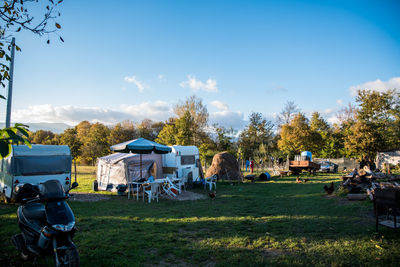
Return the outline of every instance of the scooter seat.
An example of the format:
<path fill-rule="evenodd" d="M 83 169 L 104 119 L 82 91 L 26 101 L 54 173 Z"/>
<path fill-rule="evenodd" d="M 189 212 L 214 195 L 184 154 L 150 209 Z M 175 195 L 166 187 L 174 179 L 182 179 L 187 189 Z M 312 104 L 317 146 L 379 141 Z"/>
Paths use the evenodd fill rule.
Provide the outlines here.
<path fill-rule="evenodd" d="M 36 220 L 40 221 L 45 219 L 45 207 L 43 204 L 39 203 L 27 203 L 29 204 L 25 204 L 22 208 L 22 212 L 26 219 L 31 220 Z"/>

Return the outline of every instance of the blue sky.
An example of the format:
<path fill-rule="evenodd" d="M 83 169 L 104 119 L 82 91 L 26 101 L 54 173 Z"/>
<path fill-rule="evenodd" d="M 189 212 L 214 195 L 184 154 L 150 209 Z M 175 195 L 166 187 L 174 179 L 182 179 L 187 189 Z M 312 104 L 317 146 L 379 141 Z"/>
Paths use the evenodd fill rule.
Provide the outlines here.
<path fill-rule="evenodd" d="M 270 119 L 280 112 L 287 101 L 294 101 L 306 115 L 319 110 L 329 121 L 334 121 L 336 111 L 349 102 L 354 102 L 354 90 L 360 88 L 383 90 L 387 88 L 400 88 L 400 3 L 396 1 L 215 1 L 93 1 L 70 0 L 62 3 L 59 9 L 62 14 L 58 22 L 63 26 L 59 33 L 66 41 L 62 44 L 56 35 L 51 36 L 50 46 L 46 44 L 46 37 L 40 38 L 24 32 L 15 36 L 23 51 L 16 56 L 15 67 L 12 122 L 62 122 L 73 125 L 83 120 L 98 121 L 108 124 L 116 123 L 125 119 L 140 121 L 145 118 L 164 120 L 173 115 L 172 109 L 175 104 L 194 94 L 202 99 L 210 114 L 210 121 L 239 129 L 245 125 L 248 115 L 253 111 L 260 112 Z M 5 102 L 0 107 L 0 115 L 5 118 Z"/>

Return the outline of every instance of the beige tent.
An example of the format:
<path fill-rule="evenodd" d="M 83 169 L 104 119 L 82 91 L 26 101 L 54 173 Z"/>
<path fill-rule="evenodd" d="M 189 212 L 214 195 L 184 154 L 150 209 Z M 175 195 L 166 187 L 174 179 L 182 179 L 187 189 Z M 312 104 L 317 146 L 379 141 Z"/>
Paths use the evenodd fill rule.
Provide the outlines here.
<path fill-rule="evenodd" d="M 161 154 L 142 154 L 142 166 L 140 166 L 140 154 L 124 153 L 115 153 L 97 159 L 97 174 L 98 190 L 104 190 L 115 191 L 118 185 L 126 185 L 127 183 L 139 180 L 141 175 L 140 173 L 142 168 L 142 178 L 147 179 L 151 174 L 156 178 L 162 178 L 162 158 Z"/>

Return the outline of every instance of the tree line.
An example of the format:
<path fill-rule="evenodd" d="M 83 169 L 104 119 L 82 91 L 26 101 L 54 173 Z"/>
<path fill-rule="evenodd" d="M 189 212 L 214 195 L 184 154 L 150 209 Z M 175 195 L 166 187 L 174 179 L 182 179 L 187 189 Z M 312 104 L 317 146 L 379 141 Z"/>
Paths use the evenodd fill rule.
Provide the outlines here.
<path fill-rule="evenodd" d="M 251 112 L 248 124 L 240 133 L 215 124 L 209 125 L 207 108 L 198 97 L 192 96 L 174 106 L 174 116 L 163 122 L 156 122 L 146 119 L 139 123 L 128 121 L 121 122 L 111 127 L 106 126 L 101 123 L 92 123 L 84 121 L 60 134 L 55 134 L 50 131 L 40 130 L 30 134 L 29 138 L 32 143 L 57 145 L 61 144 L 69 146 L 73 157 L 83 164 L 94 164 L 97 158 L 111 153 L 110 146 L 129 140 L 141 137 L 167 145 L 195 145 L 199 148 L 202 159 L 210 161 L 215 154 L 222 151 L 227 151 L 240 158 L 267 161 L 273 158 L 281 158 L 292 157 L 304 150 L 311 151 L 315 157 L 326 158 L 351 157 L 366 161 L 373 161 L 377 151 L 400 149 L 400 94 L 394 90 L 389 90 L 382 92 L 361 90 L 356 97 L 356 107 L 350 104 L 340 110 L 337 114 L 338 122 L 330 124 L 317 112 L 313 112 L 310 119 L 292 102 L 288 101 L 279 114 L 275 122 L 269 120 L 259 112 Z"/>

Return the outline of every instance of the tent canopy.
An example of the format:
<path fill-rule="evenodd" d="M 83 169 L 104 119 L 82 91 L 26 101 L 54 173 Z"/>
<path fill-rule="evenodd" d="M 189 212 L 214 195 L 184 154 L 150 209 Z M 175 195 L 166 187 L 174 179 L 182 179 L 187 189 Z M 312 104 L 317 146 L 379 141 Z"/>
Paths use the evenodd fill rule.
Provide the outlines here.
<path fill-rule="evenodd" d="M 129 152 L 141 154 L 148 154 L 152 152 L 154 152 L 158 154 L 165 154 L 171 152 L 171 148 L 167 146 L 142 138 L 132 140 L 128 141 L 115 145 L 111 146 L 111 150 L 116 152 L 120 152 L 127 153 Z"/>
<path fill-rule="evenodd" d="M 162 155 L 153 153 L 143 155 L 143 160 L 140 160 L 140 154 L 124 153 L 116 153 L 99 158 L 98 157 L 97 178 L 100 190 L 114 190 L 118 185 L 139 180 L 141 177 L 147 179 L 151 174 L 156 178 L 162 177 Z M 141 173 L 143 170 L 143 176 Z"/>

